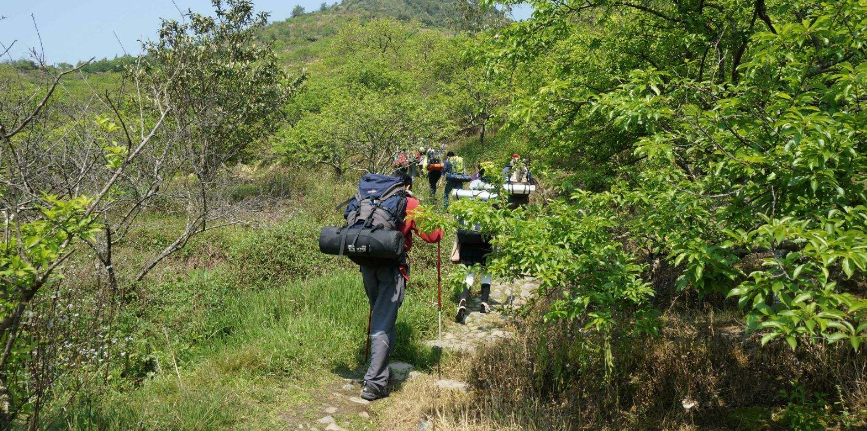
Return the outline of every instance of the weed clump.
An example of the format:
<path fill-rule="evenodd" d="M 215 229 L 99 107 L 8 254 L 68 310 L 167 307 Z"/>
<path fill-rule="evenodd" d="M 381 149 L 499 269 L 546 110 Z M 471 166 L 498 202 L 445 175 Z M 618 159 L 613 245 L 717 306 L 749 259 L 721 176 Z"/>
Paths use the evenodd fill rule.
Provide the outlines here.
<path fill-rule="evenodd" d="M 319 224 L 307 218 L 294 218 L 285 223 L 256 231 L 231 246 L 228 263 L 238 269 L 233 272 L 239 282 L 252 286 L 260 286 L 281 281 L 299 279 L 307 279 L 321 275 L 326 271 L 347 264 L 342 260 L 318 252 Z"/>
<path fill-rule="evenodd" d="M 630 429 L 732 428 L 757 427 L 786 428 L 795 423 L 820 424 L 824 427 L 849 427 L 867 421 L 867 357 L 841 345 L 817 345 L 794 351 L 781 344 L 761 346 L 758 335 L 748 335 L 730 319 L 714 319 L 712 313 L 686 309 L 669 309 L 663 331 L 657 337 L 633 337 L 622 333 L 612 345 L 613 368 L 606 366 L 598 334 L 584 330 L 580 321 L 545 322 L 540 311 L 547 306 L 538 303 L 518 337 L 480 350 L 469 372 L 470 380 L 479 390 L 472 401 L 457 408 L 456 416 L 474 417 L 481 421 L 502 420 L 509 426 L 517 422 L 529 428 L 543 429 L 546 423 L 568 424 L 567 429 L 608 426 Z M 498 412 L 512 412 L 504 417 Z"/>

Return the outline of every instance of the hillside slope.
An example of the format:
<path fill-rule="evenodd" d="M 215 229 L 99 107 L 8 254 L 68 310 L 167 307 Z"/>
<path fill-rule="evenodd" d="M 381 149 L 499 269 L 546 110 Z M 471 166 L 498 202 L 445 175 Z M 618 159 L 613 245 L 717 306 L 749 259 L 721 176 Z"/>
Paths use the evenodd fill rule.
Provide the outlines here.
<path fill-rule="evenodd" d="M 320 58 L 328 39 L 338 33 L 341 27 L 352 22 L 362 23 L 376 18 L 389 18 L 404 22 L 411 22 L 418 26 L 436 29 L 451 33 L 460 30 L 478 27 L 478 23 L 499 24 L 509 22 L 509 17 L 502 10 L 492 9 L 483 12 L 475 8 L 471 2 L 465 3 L 455 0 L 343 0 L 341 3 L 282 20 L 273 22 L 263 31 L 262 40 L 271 43 L 284 60 L 291 63 L 303 63 Z"/>

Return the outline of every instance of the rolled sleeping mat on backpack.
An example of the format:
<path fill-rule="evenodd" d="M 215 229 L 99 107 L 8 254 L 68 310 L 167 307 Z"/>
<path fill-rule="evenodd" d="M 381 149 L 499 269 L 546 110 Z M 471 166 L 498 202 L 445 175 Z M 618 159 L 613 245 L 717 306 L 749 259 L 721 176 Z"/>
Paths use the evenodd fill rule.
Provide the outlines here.
<path fill-rule="evenodd" d="M 535 191 L 535 185 L 530 184 L 514 183 L 507 183 L 503 185 L 504 191 L 510 194 L 519 195 L 526 195 L 530 194 Z"/>
<path fill-rule="evenodd" d="M 319 248 L 322 253 L 334 255 L 345 255 L 351 257 L 363 257 L 393 259 L 399 258 L 405 252 L 405 238 L 399 231 L 367 228 L 325 227 L 320 231 L 319 242 Z"/>
<path fill-rule="evenodd" d="M 472 179 L 470 175 L 464 174 L 450 173 L 446 174 L 446 180 L 452 182 L 458 182 L 463 183 L 471 181 Z"/>
<path fill-rule="evenodd" d="M 495 198 L 498 196 L 496 193 L 492 193 L 488 191 L 480 190 L 475 190 L 453 189 L 451 192 L 451 196 L 457 199 L 472 199 L 484 201 Z"/>
<path fill-rule="evenodd" d="M 492 184 L 477 180 L 470 182 L 469 187 L 470 190 L 492 190 L 496 188 L 496 186 Z"/>
<path fill-rule="evenodd" d="M 442 163 L 429 163 L 427 166 L 427 170 L 430 172 L 440 172 L 444 169 L 444 164 Z"/>

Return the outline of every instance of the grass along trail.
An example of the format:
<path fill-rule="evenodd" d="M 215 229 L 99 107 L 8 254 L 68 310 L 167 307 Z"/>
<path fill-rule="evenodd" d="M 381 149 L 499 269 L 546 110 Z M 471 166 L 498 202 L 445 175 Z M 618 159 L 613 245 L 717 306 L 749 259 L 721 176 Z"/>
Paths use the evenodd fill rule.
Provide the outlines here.
<path fill-rule="evenodd" d="M 443 330 L 441 342 L 436 339 L 426 340 L 425 344 L 435 349 L 442 347 L 442 367 L 418 367 L 428 371 L 420 371 L 412 364 L 396 360 L 389 364 L 392 370 L 391 397 L 371 403 L 359 398 L 363 369 L 335 372 L 334 379 L 322 386 L 318 393 L 291 410 L 280 414 L 280 418 L 287 423 L 287 429 L 331 431 L 388 429 L 393 430 L 420 430 L 443 429 L 442 423 L 456 423 L 461 419 L 437 417 L 438 407 L 469 396 L 473 388 L 463 381 L 467 364 L 477 347 L 512 336 L 516 317 L 515 311 L 529 299 L 538 287 L 536 282 L 528 279 L 507 283 L 492 282 L 491 293 L 492 313 L 479 313 L 479 297 L 470 298 L 468 306 L 470 312 L 462 323 L 454 322 L 454 304 L 448 302 L 443 308 Z"/>

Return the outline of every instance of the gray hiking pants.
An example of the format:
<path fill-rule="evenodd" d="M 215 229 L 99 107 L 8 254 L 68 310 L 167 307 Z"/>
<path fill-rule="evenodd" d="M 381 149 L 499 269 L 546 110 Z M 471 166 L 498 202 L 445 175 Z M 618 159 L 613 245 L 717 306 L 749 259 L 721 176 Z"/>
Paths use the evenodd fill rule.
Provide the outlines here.
<path fill-rule="evenodd" d="M 395 337 L 395 324 L 399 308 L 403 302 L 406 283 L 397 266 L 389 266 L 376 268 L 360 266 L 364 285 L 372 311 L 371 317 L 370 350 L 370 365 L 363 379 L 368 383 L 373 385 L 378 389 L 385 389 L 389 378 L 389 371 L 388 367 L 389 359 L 394 347 Z"/>

